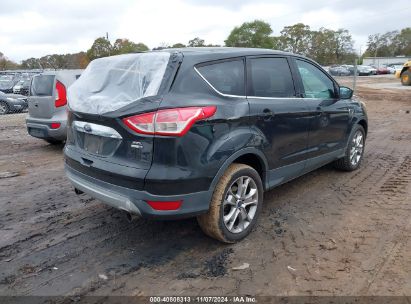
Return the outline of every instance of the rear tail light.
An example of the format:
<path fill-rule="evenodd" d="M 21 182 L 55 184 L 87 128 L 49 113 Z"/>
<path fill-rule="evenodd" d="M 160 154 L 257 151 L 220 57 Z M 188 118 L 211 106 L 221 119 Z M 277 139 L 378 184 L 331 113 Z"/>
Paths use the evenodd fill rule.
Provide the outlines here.
<path fill-rule="evenodd" d="M 159 110 L 155 112 L 146 113 L 124 118 L 123 121 L 129 128 L 139 133 L 144 134 L 172 136 L 182 136 L 188 132 L 188 131 L 195 122 L 206 119 L 213 116 L 216 111 L 216 106 L 209 106 L 207 107 L 198 107 L 176 108 L 163 110 Z"/>
<path fill-rule="evenodd" d="M 52 130 L 53 129 L 57 129 L 60 128 L 61 124 L 56 122 L 52 122 L 50 126 Z"/>
<path fill-rule="evenodd" d="M 170 210 L 177 210 L 181 207 L 182 203 L 181 199 L 180 201 L 147 201 L 148 204 L 155 210 L 165 211 Z"/>
<path fill-rule="evenodd" d="M 64 85 L 61 82 L 57 81 L 56 84 L 56 94 L 55 105 L 56 109 L 58 107 L 65 106 L 67 103 L 67 98 L 66 89 Z"/>

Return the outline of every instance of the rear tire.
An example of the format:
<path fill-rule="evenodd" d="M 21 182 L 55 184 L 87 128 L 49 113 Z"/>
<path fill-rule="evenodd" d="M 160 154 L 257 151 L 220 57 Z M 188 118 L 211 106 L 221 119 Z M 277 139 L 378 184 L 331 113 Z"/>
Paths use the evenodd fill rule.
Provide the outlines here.
<path fill-rule="evenodd" d="M 52 139 L 43 139 L 50 144 L 55 145 L 59 145 L 63 144 L 64 141 Z"/>
<path fill-rule="evenodd" d="M 213 238 L 225 243 L 234 243 L 246 237 L 251 231 L 255 225 L 262 208 L 263 198 L 263 188 L 261 179 L 257 171 L 248 165 L 240 164 L 231 164 L 220 179 L 214 191 L 208 212 L 197 217 L 197 220 L 204 233 Z"/>
<path fill-rule="evenodd" d="M 1 101 L 0 104 L 0 115 L 4 115 L 9 113 L 10 111 L 9 107 L 7 103 L 3 101 Z"/>
<path fill-rule="evenodd" d="M 401 81 L 402 85 L 406 86 L 410 86 L 411 84 L 411 73 L 408 69 L 407 71 L 404 71 L 401 76 Z"/>
<path fill-rule="evenodd" d="M 358 124 L 354 126 L 354 127 L 350 136 L 345 154 L 345 156 L 335 161 L 333 164 L 335 168 L 344 171 L 353 171 L 357 169 L 360 165 L 363 157 L 365 144 L 365 133 L 364 128 Z"/>

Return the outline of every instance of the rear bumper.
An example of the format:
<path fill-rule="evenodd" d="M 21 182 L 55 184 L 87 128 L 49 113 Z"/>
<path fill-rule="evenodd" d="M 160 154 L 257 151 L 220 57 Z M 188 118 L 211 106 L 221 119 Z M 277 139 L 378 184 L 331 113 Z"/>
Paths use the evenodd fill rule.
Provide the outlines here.
<path fill-rule="evenodd" d="M 108 205 L 143 217 L 159 219 L 175 219 L 192 217 L 207 211 L 209 207 L 209 203 L 211 199 L 212 191 L 204 191 L 187 194 L 177 195 L 154 195 L 142 190 L 137 190 L 116 185 L 86 175 L 74 169 L 66 162 L 65 167 L 65 171 L 67 176 L 75 188 L 76 188 Z M 147 201 L 176 201 L 181 200 L 183 205 L 177 210 L 172 210 L 160 211 L 152 209 L 147 203 Z"/>
<path fill-rule="evenodd" d="M 43 139 L 49 139 L 60 140 L 62 141 L 66 140 L 67 132 L 66 130 L 67 122 L 66 120 L 41 119 L 28 117 L 26 120 L 26 124 L 28 132 L 31 136 Z M 61 124 L 58 129 L 53 129 L 50 127 L 52 122 L 56 122 Z"/>

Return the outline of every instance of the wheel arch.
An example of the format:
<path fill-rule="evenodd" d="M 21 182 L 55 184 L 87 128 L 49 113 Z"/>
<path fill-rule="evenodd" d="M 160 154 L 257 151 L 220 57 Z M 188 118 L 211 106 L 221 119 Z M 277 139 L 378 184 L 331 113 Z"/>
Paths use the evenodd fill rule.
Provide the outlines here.
<path fill-rule="evenodd" d="M 404 72 L 410 70 L 411 70 L 410 67 L 411 66 L 404 66 L 401 71 L 400 74 L 400 78 Z"/>
<path fill-rule="evenodd" d="M 365 132 L 365 136 L 367 137 L 368 131 L 368 124 L 366 120 L 364 119 L 362 119 L 358 121 L 358 124 L 362 126 Z"/>
<path fill-rule="evenodd" d="M 228 158 L 223 164 L 218 171 L 211 184 L 210 190 L 214 189 L 221 177 L 230 165 L 234 163 L 239 163 L 249 165 L 257 171 L 261 178 L 265 190 L 267 187 L 267 179 L 268 163 L 263 153 L 255 148 L 245 148 L 235 153 Z"/>
<path fill-rule="evenodd" d="M 248 165 L 249 166 L 256 170 L 260 176 L 263 182 L 264 182 L 264 175 L 265 171 L 264 164 L 261 158 L 255 154 L 253 153 L 247 153 L 242 155 L 235 159 L 232 163 L 236 163 Z"/>

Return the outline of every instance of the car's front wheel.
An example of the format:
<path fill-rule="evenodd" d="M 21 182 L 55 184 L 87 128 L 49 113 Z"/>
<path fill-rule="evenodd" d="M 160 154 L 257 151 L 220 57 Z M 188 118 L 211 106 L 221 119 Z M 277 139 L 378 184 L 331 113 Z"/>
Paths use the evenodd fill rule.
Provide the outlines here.
<path fill-rule="evenodd" d="M 341 170 L 346 171 L 353 171 L 357 169 L 360 165 L 364 153 L 365 141 L 365 133 L 364 129 L 361 125 L 357 124 L 353 128 L 348 144 L 345 155 L 344 157 L 334 162 L 334 167 Z"/>
<path fill-rule="evenodd" d="M 226 243 L 233 243 L 242 239 L 248 235 L 254 226 L 261 211 L 263 200 L 263 188 L 261 179 L 257 171 L 248 165 L 240 164 L 232 164 L 226 171 L 221 178 L 214 191 L 208 212 L 197 217 L 198 222 L 203 231 L 208 235 L 216 239 Z"/>

